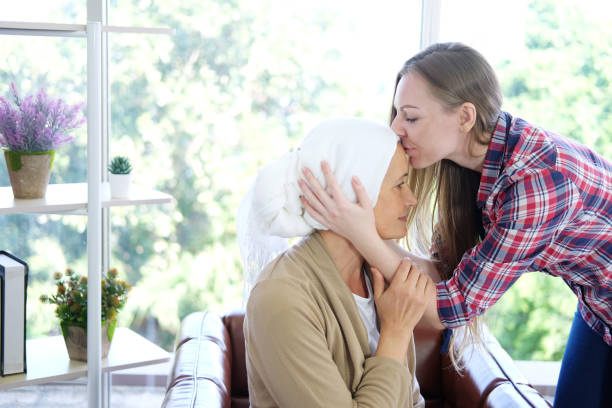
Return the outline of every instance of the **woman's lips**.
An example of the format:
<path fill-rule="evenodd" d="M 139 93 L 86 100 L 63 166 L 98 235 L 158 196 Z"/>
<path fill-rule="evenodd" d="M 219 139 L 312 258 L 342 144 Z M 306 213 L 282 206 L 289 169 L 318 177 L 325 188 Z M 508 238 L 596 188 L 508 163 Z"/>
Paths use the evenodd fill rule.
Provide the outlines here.
<path fill-rule="evenodd" d="M 399 217 L 399 221 L 400 220 L 404 222 L 407 222 L 407 216 L 402 216 L 404 217 Z"/>

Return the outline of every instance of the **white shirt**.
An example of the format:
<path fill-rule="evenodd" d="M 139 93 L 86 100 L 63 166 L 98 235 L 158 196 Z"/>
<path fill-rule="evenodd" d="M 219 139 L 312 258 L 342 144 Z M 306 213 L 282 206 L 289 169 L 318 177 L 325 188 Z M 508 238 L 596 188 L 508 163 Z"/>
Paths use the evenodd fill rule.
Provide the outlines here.
<path fill-rule="evenodd" d="M 353 293 L 359 312 L 365 326 L 368 336 L 368 342 L 371 354 L 374 355 L 377 349 L 380 334 L 377 325 L 377 317 L 373 295 L 372 285 L 368 276 L 364 271 L 364 277 L 368 293 L 368 297 L 366 298 L 360 296 Z"/>

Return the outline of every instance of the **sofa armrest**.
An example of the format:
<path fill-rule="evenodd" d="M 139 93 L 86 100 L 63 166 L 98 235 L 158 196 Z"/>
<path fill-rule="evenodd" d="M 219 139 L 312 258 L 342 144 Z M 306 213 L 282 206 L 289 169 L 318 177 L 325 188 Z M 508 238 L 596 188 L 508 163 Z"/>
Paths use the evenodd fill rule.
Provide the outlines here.
<path fill-rule="evenodd" d="M 540 393 L 535 390 L 516 366 L 511 358 L 485 326 L 483 333 L 484 345 L 471 345 L 467 347 L 463 356 L 464 368 L 460 374 L 454 370 L 448 353 L 442 357 L 442 383 L 443 391 L 446 400 L 454 401 L 454 407 L 526 407 L 547 408 L 551 406 Z"/>
<path fill-rule="evenodd" d="M 183 319 L 175 351 L 173 367 L 168 380 L 168 386 L 162 408 L 190 407 L 194 408 L 206 406 L 225 407 L 229 408 L 231 403 L 231 377 L 232 355 L 229 334 L 220 317 L 210 312 L 194 312 Z"/>

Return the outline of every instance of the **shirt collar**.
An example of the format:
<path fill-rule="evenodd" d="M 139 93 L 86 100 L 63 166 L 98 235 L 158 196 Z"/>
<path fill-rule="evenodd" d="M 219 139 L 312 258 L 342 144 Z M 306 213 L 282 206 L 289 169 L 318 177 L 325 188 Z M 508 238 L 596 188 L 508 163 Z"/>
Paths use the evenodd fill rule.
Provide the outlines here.
<path fill-rule="evenodd" d="M 481 178 L 477 198 L 477 204 L 479 208 L 483 208 L 486 200 L 492 190 L 493 186 L 496 182 L 503 168 L 504 159 L 508 134 L 512 118 L 508 113 L 502 111 L 499 115 L 495 126 L 483 164 Z"/>

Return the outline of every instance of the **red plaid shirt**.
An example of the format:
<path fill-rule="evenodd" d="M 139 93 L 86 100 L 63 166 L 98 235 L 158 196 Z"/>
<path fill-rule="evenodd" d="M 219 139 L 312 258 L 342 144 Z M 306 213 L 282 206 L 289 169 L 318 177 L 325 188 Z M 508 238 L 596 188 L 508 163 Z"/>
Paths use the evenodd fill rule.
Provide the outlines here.
<path fill-rule="evenodd" d="M 454 328 L 465 324 L 494 304 L 524 272 L 542 271 L 562 278 L 578 297 L 581 315 L 589 326 L 603 337 L 606 343 L 612 345 L 612 164 L 580 144 L 529 124 L 502 111 L 498 120 L 485 159 L 476 203 L 482 211 L 485 234 L 481 243 L 465 253 L 452 278 L 437 285 L 438 294 L 437 301 L 440 319 L 447 327 Z"/>

